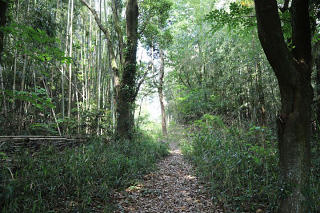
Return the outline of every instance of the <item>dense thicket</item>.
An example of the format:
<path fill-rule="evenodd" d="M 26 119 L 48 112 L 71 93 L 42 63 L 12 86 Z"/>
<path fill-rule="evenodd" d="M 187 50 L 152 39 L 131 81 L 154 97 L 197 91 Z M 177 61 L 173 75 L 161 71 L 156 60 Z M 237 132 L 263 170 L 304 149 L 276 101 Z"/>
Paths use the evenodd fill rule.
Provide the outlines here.
<path fill-rule="evenodd" d="M 118 0 L 102 1 L 89 0 L 85 1 L 65 0 L 20 0 L 16 1 L 0 0 L 0 7 L 0 129 L 0 135 L 58 135 L 73 137 L 78 136 L 88 138 L 88 143 L 82 146 L 72 139 L 78 146 L 62 150 L 52 146 L 37 147 L 35 152 L 28 149 L 28 141 L 24 141 L 25 147 L 12 147 L 11 139 L 1 140 L 0 149 L 0 212 L 46 212 L 50 211 L 69 212 L 73 211 L 86 212 L 98 211 L 109 212 L 113 209 L 110 199 L 114 190 L 134 183 L 153 167 L 156 161 L 167 154 L 167 145 L 159 143 L 157 135 L 143 132 L 134 126 L 135 101 L 141 86 L 147 78 L 151 82 L 157 82 L 158 69 L 148 70 L 148 58 L 138 61 L 136 55 L 137 48 L 150 47 L 150 42 L 156 42 L 153 37 L 161 37 L 160 28 L 166 25 L 171 2 L 167 0 L 157 1 L 122 1 Z M 145 48 L 145 52 L 153 57 L 155 47 Z M 131 139 L 115 143 L 114 138 Z"/>
<path fill-rule="evenodd" d="M 35 153 L 32 153 L 27 150 L 22 150 L 15 155 L 14 164 L 4 161 L 1 155 L 0 178 L 0 206 L 1 212 L 11 213 L 18 212 L 47 212 L 51 211 L 66 212 L 90 212 L 94 211 L 103 212 L 112 212 L 115 208 L 112 198 L 115 189 L 123 188 L 133 185 L 147 173 L 154 169 L 154 164 L 160 159 L 168 154 L 166 145 L 160 143 L 144 132 L 139 132 L 130 142 L 118 143 L 107 143 L 101 138 L 92 138 L 89 144 L 62 151 L 53 146 L 39 150 Z"/>
<path fill-rule="evenodd" d="M 208 22 L 204 15 L 214 10 L 214 5 L 209 1 L 198 2 L 190 1 L 185 4 L 181 3 L 176 5 L 175 25 L 172 29 L 175 41 L 170 50 L 170 62 L 173 68 L 167 79 L 170 90 L 167 90 L 168 108 L 170 115 L 179 121 L 185 123 L 196 120 L 206 113 L 219 114 L 229 123 L 255 123 L 261 125 L 271 124 L 276 113 L 279 108 L 279 92 L 276 79 L 261 48 L 256 29 L 252 24 L 234 23 L 224 20 L 212 15 L 207 16 Z M 245 18 L 244 22 L 248 18 L 250 22 L 254 22 L 254 17 Z M 218 19 L 213 21 L 212 16 Z M 191 17 L 192 22 L 188 21 Z"/>
<path fill-rule="evenodd" d="M 3 71 L 1 77 L 3 82 L 2 87 L 2 103 L 1 130 L 2 134 L 70 134 L 93 133 L 102 128 L 106 132 L 111 128 L 110 115 L 110 97 L 109 99 L 110 77 L 108 67 L 108 57 L 105 45 L 102 44 L 100 33 L 93 21 L 92 17 L 85 15 L 87 13 L 79 2 L 67 1 L 27 1 L 20 1 L 10 2 L 7 14 L 7 24 L 2 30 L 4 34 L 4 48 L 2 59 Z"/>
<path fill-rule="evenodd" d="M 318 145 L 318 98 L 315 98 L 311 105 L 312 93 L 310 85 L 311 69 L 317 74 L 316 68 L 310 61 L 310 46 L 317 46 L 318 27 L 314 21 L 317 19 L 317 5 L 314 1 L 309 6 L 303 1 L 292 1 L 292 5 L 279 1 L 257 2 L 257 9 L 261 8 L 261 14 L 255 11 L 254 1 L 236 1 L 230 4 L 219 0 L 214 4 L 210 1 L 191 1 L 176 2 L 172 28 L 174 42 L 169 51 L 169 59 L 172 71 L 168 73 L 166 95 L 168 102 L 168 111 L 171 119 L 183 124 L 191 125 L 194 133 L 184 145 L 184 152 L 197 166 L 202 176 L 212 184 L 214 200 L 224 203 L 229 212 L 234 207 L 238 211 L 254 211 L 261 209 L 274 212 L 279 208 L 277 200 L 281 200 L 280 212 L 304 212 L 308 210 L 315 213 L 319 204 L 316 199 L 319 189 L 316 172 L 319 168 L 317 153 Z M 311 143 L 308 135 L 312 124 L 313 136 Z M 256 14 L 258 18 L 260 34 L 258 39 Z M 273 12 L 268 11 L 269 4 L 273 5 Z M 313 39 L 311 44 L 310 28 L 313 30 Z M 318 85 L 317 78 L 314 78 L 313 85 Z M 315 86 L 315 97 L 320 96 Z M 278 22 L 271 22 L 279 15 Z M 312 173 L 308 176 L 310 164 Z M 317 49 L 313 53 L 317 59 Z M 277 171 L 280 164 L 281 172 Z M 281 123 L 276 126 L 276 120 Z M 294 72 L 299 69 L 304 71 Z M 220 195 L 215 195 L 218 190 Z M 310 142 L 312 149 L 310 153 Z"/>
<path fill-rule="evenodd" d="M 2 13 L 1 22 L 2 27 L 1 34 L 4 46 L 2 54 L 1 87 L 1 109 L 2 134 L 105 134 L 109 135 L 117 128 L 124 135 L 132 131 L 134 117 L 135 101 L 141 85 L 147 76 L 148 70 L 146 65 L 147 59 L 137 65 L 135 52 L 140 38 L 140 45 L 150 46 L 152 42 L 161 43 L 159 30 L 166 25 L 171 3 L 165 0 L 156 2 L 144 1 L 139 2 L 140 14 L 136 2 L 108 1 L 39 1 L 9 1 L 9 7 L 7 13 Z M 1 6 L 3 10 L 7 9 Z"/>

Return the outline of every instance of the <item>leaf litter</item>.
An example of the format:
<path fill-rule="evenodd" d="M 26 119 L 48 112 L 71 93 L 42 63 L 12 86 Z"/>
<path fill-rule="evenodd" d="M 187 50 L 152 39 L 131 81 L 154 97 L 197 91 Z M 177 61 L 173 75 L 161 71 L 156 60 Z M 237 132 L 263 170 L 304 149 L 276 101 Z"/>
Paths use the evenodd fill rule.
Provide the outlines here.
<path fill-rule="evenodd" d="M 199 182 L 198 178 L 194 174 L 195 172 L 190 163 L 185 160 L 177 144 L 171 142 L 170 147 L 170 155 L 158 163 L 158 170 L 144 176 L 144 180 L 138 185 L 129 187 L 125 190 L 114 194 L 117 209 L 115 213 L 125 213 L 129 212 L 136 213 L 151 213 L 155 212 L 160 213 L 183 212 L 201 212 L 216 213 L 223 212 L 219 207 L 214 206 L 207 191 L 205 186 Z"/>

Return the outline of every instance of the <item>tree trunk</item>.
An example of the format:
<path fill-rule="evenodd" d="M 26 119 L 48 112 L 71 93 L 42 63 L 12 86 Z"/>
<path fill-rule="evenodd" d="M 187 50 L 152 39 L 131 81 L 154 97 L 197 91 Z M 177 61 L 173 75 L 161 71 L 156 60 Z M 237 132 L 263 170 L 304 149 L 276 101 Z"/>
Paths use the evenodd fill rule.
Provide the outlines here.
<path fill-rule="evenodd" d="M 113 94 L 112 97 L 113 98 L 112 103 L 113 108 L 112 113 L 113 111 L 113 117 L 116 117 L 117 108 L 118 104 L 120 87 L 120 80 L 119 67 L 117 63 L 117 59 L 116 54 L 113 48 L 113 45 L 111 36 L 108 28 L 104 26 L 103 25 L 97 13 L 90 5 L 90 3 L 88 3 L 84 0 L 80 0 L 91 12 L 97 24 L 102 32 L 103 32 L 107 39 L 107 45 L 108 49 L 109 59 L 111 66 L 111 84 Z M 121 53 L 124 50 L 120 50 Z M 119 39 L 121 38 L 123 37 L 119 37 Z"/>
<path fill-rule="evenodd" d="M 136 61 L 136 57 L 138 36 L 137 30 L 138 26 L 138 5 L 137 0 L 128 0 L 126 8 L 126 25 L 127 39 L 126 50 L 124 54 L 124 60 L 125 60 L 123 73 L 120 84 L 119 98 L 118 102 L 117 111 L 118 112 L 117 119 L 117 123 L 116 134 L 119 139 L 131 139 L 133 131 L 133 125 L 132 113 L 134 109 L 135 95 Z"/>
<path fill-rule="evenodd" d="M 82 43 L 80 51 L 80 60 L 82 64 L 81 65 L 81 73 L 83 77 L 82 84 L 82 94 L 83 92 L 82 99 L 82 110 L 85 109 L 86 109 L 86 75 L 86 69 L 85 62 L 86 56 L 85 51 L 86 47 L 85 38 L 85 31 L 83 28 L 81 38 L 82 39 Z M 82 25 L 84 25 L 84 19 L 82 19 Z"/>
<path fill-rule="evenodd" d="M 320 129 L 320 47 L 317 48 L 317 49 L 315 61 L 316 69 L 316 78 L 315 82 L 316 96 L 316 129 L 318 133 Z M 320 43 L 316 45 L 319 46 L 320 46 Z"/>
<path fill-rule="evenodd" d="M 124 47 L 123 42 L 124 44 L 123 37 L 123 33 L 121 28 L 121 24 L 119 16 L 119 7 L 118 9 L 119 4 L 119 0 L 112 0 L 111 4 L 112 10 L 112 15 L 114 23 L 114 28 L 117 34 L 118 41 L 118 45 L 119 51 L 120 62 L 123 63 L 123 55 Z M 120 13 L 121 15 L 121 10 Z"/>
<path fill-rule="evenodd" d="M 51 111 L 56 124 L 59 135 L 60 136 L 62 136 L 58 121 L 55 113 L 54 108 L 51 108 Z M 52 96 L 50 94 L 49 87 L 47 86 L 45 81 L 43 77 L 43 84 L 46 91 L 47 96 L 50 98 L 52 98 Z"/>
<path fill-rule="evenodd" d="M 20 91 L 23 92 L 25 87 L 25 82 L 26 72 L 28 60 L 27 59 L 28 56 L 25 53 L 24 57 L 24 61 L 22 73 L 21 80 Z M 23 120 L 24 109 L 25 103 L 24 101 L 20 100 L 20 119 Z"/>
<path fill-rule="evenodd" d="M 71 0 L 70 18 L 70 28 L 69 32 L 70 38 L 69 51 L 69 55 L 70 59 L 72 57 L 73 45 L 73 12 L 74 4 L 73 0 Z M 72 63 L 70 63 L 69 66 L 69 81 L 68 98 L 68 118 L 71 118 L 71 112 L 72 104 L 71 106 L 72 100 Z"/>
<path fill-rule="evenodd" d="M 158 91 L 160 103 L 161 109 L 161 115 L 162 123 L 161 121 L 162 127 L 162 132 L 163 136 L 167 136 L 166 116 L 164 104 L 163 88 L 164 78 L 164 55 L 163 50 L 160 50 L 160 57 L 161 61 L 160 70 L 159 82 Z"/>
<path fill-rule="evenodd" d="M 15 106 L 16 102 L 15 97 L 16 86 L 17 70 L 18 51 L 16 47 L 14 51 L 14 56 L 13 79 L 12 91 L 14 92 L 13 97 L 12 109 L 15 110 Z M 20 14 L 19 7 L 20 9 L 19 3 L 20 5 L 19 0 L 16 3 L 16 9 L 15 14 L 16 22 L 19 23 L 19 12 Z M 15 121 L 15 118 L 16 114 L 13 115 Z"/>
<path fill-rule="evenodd" d="M 265 97 L 262 82 L 263 81 L 262 74 L 261 66 L 259 61 L 257 61 L 256 64 L 256 69 L 257 73 L 256 78 L 256 90 L 258 94 L 258 110 L 257 112 L 258 122 L 260 126 L 265 126 L 266 124 L 266 119 L 265 102 Z"/>
<path fill-rule="evenodd" d="M 3 76 L 2 72 L 3 74 L 3 68 L 1 64 L 0 65 L 0 82 L 1 90 L 3 101 L 2 113 L 6 116 L 7 116 L 7 112 L 6 101 L 4 84 Z"/>
<path fill-rule="evenodd" d="M 3 105 L 2 110 L 3 108 L 3 112 L 6 116 L 7 111 L 6 106 L 5 96 L 4 89 L 3 74 L 2 76 L 3 71 L 2 62 L 2 55 L 4 43 L 4 34 L 0 29 L 0 81 L 3 99 Z M 8 4 L 6 0 L 0 0 L 0 27 L 4 27 L 6 24 L 6 15 Z"/>
<path fill-rule="evenodd" d="M 277 0 L 264 1 L 260 0 L 255 0 L 256 12 L 258 25 L 259 39 L 270 64 L 275 72 L 279 84 L 281 99 L 281 112 L 277 119 L 280 160 L 280 167 L 282 184 L 279 213 L 301 213 L 308 212 L 307 202 L 309 198 L 310 154 L 311 112 L 311 105 L 313 97 L 313 91 L 311 85 L 311 39 L 309 15 L 308 8 L 309 8 L 308 1 L 302 0 L 293 0 L 291 8 L 292 21 L 293 43 L 295 47 L 292 52 L 288 48 L 284 40 L 278 11 Z"/>
<path fill-rule="evenodd" d="M 65 81 L 65 66 L 63 63 L 62 67 L 61 82 L 61 92 L 62 96 L 61 99 L 61 103 L 62 117 L 64 120 L 65 116 L 65 91 L 64 87 Z M 70 10 L 71 0 L 69 0 L 68 3 L 67 21 L 66 33 L 65 50 L 64 55 L 67 56 L 68 48 L 69 34 L 70 16 Z"/>
<path fill-rule="evenodd" d="M 97 77 L 97 109 L 100 110 L 101 96 L 101 71 L 102 67 L 101 58 L 101 47 L 102 49 L 101 40 L 101 30 L 98 31 L 99 36 L 98 49 L 98 57 L 97 70 L 98 68 Z M 100 7 L 100 22 L 101 20 L 101 16 L 102 0 L 99 1 Z"/>
<path fill-rule="evenodd" d="M 7 0 L 0 0 L 0 27 L 4 27 L 6 24 L 6 15 L 8 4 Z M 1 59 L 4 43 L 3 44 L 4 40 L 4 35 L 3 31 L 0 31 L 0 62 L 1 64 Z"/>
<path fill-rule="evenodd" d="M 92 31 L 93 27 L 92 20 L 92 16 L 90 16 L 89 20 L 89 25 L 88 42 L 88 46 L 87 50 L 88 58 L 88 66 L 87 83 L 87 110 L 90 110 L 91 108 L 90 99 L 91 95 L 90 92 L 91 82 L 92 64 L 92 54 L 91 50 L 92 46 Z"/>
<path fill-rule="evenodd" d="M 17 68 L 17 49 L 15 49 L 14 56 L 14 60 L 13 75 L 13 81 L 12 90 L 14 93 L 13 103 L 12 108 L 14 111 L 15 107 L 15 100 L 16 102 L 15 98 L 16 84 Z"/>

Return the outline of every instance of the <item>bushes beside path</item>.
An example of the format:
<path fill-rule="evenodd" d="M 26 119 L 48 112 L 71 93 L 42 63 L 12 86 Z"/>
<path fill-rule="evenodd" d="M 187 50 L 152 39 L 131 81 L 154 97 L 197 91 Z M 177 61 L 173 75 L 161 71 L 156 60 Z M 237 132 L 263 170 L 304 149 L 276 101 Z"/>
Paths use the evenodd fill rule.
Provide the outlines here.
<path fill-rule="evenodd" d="M 158 143 L 152 136 L 140 132 L 136 136 L 133 142 L 111 143 L 107 143 L 101 138 L 92 139 L 91 143 L 78 147 L 65 150 L 61 153 L 53 147 L 44 149 L 32 155 L 26 150 L 15 157 L 14 167 L 8 164 L 4 164 L 0 165 L 0 210 L 4 213 L 27 212 L 109 212 L 113 209 L 111 197 L 114 190 L 120 188 L 128 186 L 136 182 L 144 174 L 153 169 L 156 162 L 161 158 L 168 154 L 168 149 L 166 145 L 162 143 Z M 6 158 L 5 153 L 0 153 L 2 159 Z"/>

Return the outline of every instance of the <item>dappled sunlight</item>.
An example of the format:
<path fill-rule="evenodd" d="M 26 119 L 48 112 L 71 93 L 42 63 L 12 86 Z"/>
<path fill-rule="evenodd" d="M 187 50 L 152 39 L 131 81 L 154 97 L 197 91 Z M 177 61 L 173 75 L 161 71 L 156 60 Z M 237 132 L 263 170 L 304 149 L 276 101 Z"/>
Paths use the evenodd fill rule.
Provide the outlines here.
<path fill-rule="evenodd" d="M 130 186 L 124 190 L 127 192 L 130 192 L 139 191 L 143 188 L 143 184 L 139 184 L 137 185 Z"/>
<path fill-rule="evenodd" d="M 197 178 L 194 176 L 190 175 L 186 175 L 184 178 L 188 180 L 195 180 Z"/>
<path fill-rule="evenodd" d="M 174 154 L 177 155 L 182 155 L 181 150 L 179 149 L 173 149 L 175 150 L 170 150 L 169 152 L 174 155 Z"/>

